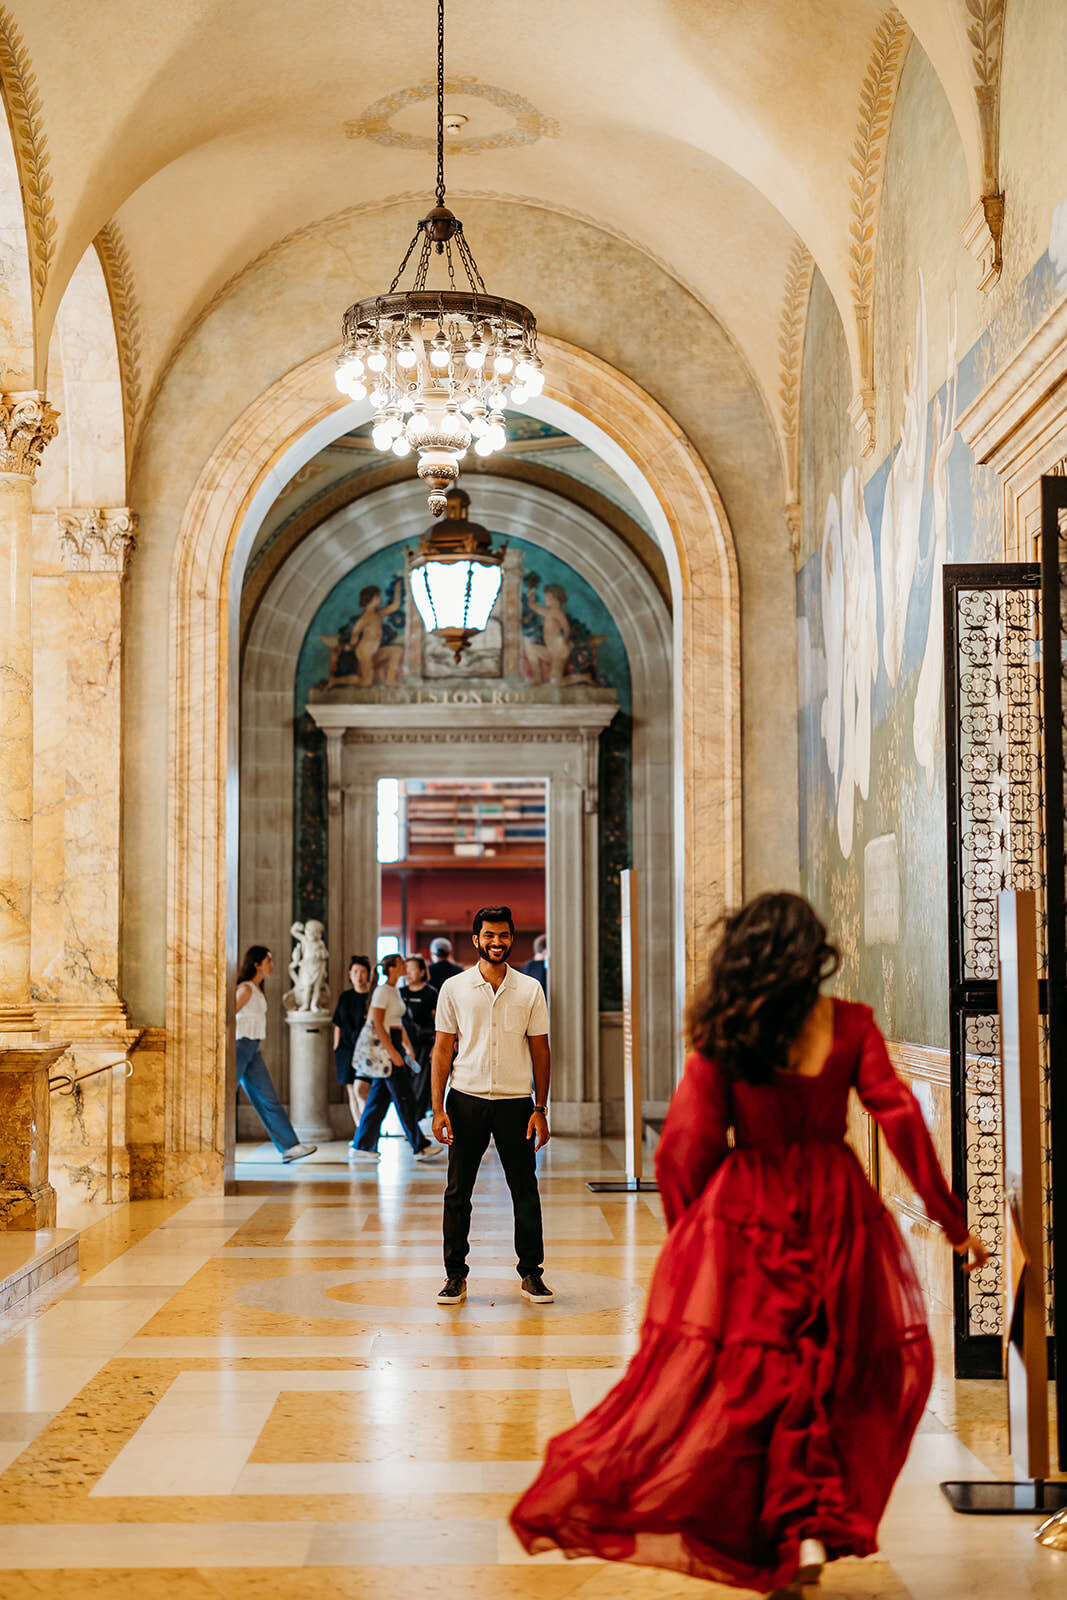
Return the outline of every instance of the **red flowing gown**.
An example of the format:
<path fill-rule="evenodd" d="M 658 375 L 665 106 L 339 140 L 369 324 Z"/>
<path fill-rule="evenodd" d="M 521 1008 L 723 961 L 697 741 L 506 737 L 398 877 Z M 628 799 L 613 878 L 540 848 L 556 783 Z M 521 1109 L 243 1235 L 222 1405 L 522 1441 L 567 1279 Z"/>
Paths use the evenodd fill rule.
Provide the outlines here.
<path fill-rule="evenodd" d="M 574 1427 L 550 1441 L 542 1471 L 512 1511 L 511 1524 L 529 1553 L 560 1547 L 565 1553 L 663 1567 L 737 1587 L 767 1590 L 787 1583 L 797 1568 L 800 1539 L 821 1538 L 831 1559 L 874 1552 L 878 1524 L 928 1397 L 934 1363 L 919 1286 L 901 1235 L 845 1141 L 848 1095 L 853 1085 L 932 1217 L 955 1245 L 968 1236 L 962 1206 L 945 1181 L 918 1103 L 895 1073 L 869 1007 L 835 1000 L 833 1046 L 818 1077 L 779 1073 L 767 1086 L 730 1082 L 716 1064 L 694 1051 L 670 1108 L 655 1162 L 670 1232 L 654 1271 L 639 1350 L 618 1386 Z"/>

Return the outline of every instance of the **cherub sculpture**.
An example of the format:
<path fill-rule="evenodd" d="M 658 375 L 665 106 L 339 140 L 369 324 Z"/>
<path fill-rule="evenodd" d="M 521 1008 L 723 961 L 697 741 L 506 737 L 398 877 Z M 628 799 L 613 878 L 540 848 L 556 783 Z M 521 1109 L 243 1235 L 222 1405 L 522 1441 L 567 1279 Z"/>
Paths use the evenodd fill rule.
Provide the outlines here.
<path fill-rule="evenodd" d="M 283 1003 L 289 1010 L 314 1011 L 322 1009 L 326 996 L 328 953 L 323 937 L 324 928 L 322 922 L 310 919 L 306 924 L 299 922 L 292 923 L 291 930 L 295 943 L 288 969 L 292 987 L 283 997 Z"/>

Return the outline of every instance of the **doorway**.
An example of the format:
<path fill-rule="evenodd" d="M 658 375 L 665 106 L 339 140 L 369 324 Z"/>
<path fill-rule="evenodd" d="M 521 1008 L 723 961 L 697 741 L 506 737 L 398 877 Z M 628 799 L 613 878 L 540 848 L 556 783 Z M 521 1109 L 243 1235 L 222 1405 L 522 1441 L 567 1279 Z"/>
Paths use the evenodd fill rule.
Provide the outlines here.
<path fill-rule="evenodd" d="M 534 958 L 534 942 L 546 930 L 547 784 L 545 778 L 440 779 L 387 777 L 378 782 L 378 858 L 381 869 L 379 955 L 395 949 L 428 958 L 434 940 L 447 939 L 458 964 L 471 964 L 471 921 L 479 905 L 510 905 L 516 924 L 511 964 L 518 967 Z"/>

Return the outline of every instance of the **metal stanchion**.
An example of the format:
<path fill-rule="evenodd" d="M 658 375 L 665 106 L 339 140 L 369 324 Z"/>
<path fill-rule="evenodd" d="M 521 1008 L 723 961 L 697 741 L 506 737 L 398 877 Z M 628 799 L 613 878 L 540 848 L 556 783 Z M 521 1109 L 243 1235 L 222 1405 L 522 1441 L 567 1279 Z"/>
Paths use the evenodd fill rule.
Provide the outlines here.
<path fill-rule="evenodd" d="M 638 895 L 636 874 L 631 868 L 620 873 L 622 955 L 624 1077 L 626 1176 L 624 1180 L 589 1181 L 586 1188 L 595 1193 L 634 1193 L 659 1191 L 655 1181 L 642 1179 L 643 1128 L 641 1075 L 639 962 L 637 913 Z"/>

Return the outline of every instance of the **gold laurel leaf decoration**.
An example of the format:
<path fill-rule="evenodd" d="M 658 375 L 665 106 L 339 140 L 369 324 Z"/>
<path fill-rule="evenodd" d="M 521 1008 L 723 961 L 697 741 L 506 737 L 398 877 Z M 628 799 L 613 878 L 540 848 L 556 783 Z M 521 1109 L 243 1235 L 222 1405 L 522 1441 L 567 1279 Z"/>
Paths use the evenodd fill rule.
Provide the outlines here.
<path fill-rule="evenodd" d="M 22 190 L 32 277 L 37 303 L 43 299 L 55 250 L 56 223 L 53 211 L 51 174 L 46 138 L 43 131 L 41 98 L 28 52 L 10 11 L 0 6 L 0 78 L 13 139 Z"/>
<path fill-rule="evenodd" d="M 128 450 L 133 436 L 142 400 L 140 368 L 141 343 L 140 316 L 129 253 L 116 222 L 111 220 L 100 232 L 94 241 L 105 279 L 116 333 L 124 406 L 125 430 Z"/>
<path fill-rule="evenodd" d="M 876 231 L 885 153 L 897 85 L 910 32 L 901 14 L 893 7 L 878 22 L 871 56 L 860 91 L 858 125 L 849 162 L 852 168 L 849 243 L 850 278 L 857 316 L 869 318 L 873 297 Z M 864 382 L 873 385 L 873 358 L 867 358 Z"/>

